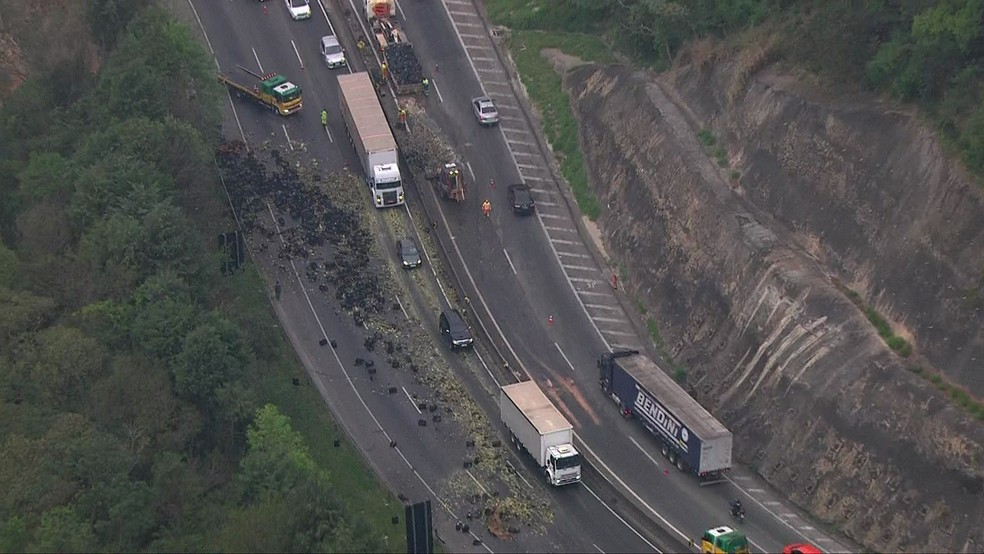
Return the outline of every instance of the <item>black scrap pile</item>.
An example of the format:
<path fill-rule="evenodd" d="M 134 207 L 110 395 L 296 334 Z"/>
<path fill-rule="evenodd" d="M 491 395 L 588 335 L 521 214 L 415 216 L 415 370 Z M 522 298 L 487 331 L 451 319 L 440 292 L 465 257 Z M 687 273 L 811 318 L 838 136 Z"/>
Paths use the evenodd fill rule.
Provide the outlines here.
<path fill-rule="evenodd" d="M 357 307 L 364 312 L 379 313 L 388 306 L 371 263 L 372 235 L 361 226 L 357 214 L 338 206 L 317 189 L 304 183 L 291 163 L 276 150 L 270 152 L 276 168 L 268 175 L 264 164 L 240 140 L 221 144 L 215 156 L 233 204 L 246 232 L 255 240 L 260 235 L 280 246 L 279 256 L 285 263 L 292 259 L 304 259 L 295 266 L 311 281 L 318 282 L 322 277 L 335 291 L 336 297 L 347 311 Z M 262 222 L 269 219 L 268 203 L 279 213 L 289 214 L 290 221 L 281 216 L 277 218 L 277 226 L 265 227 Z M 329 259 L 320 264 L 311 259 L 322 254 L 313 247 L 322 247 Z M 276 236 L 278 226 L 284 243 Z M 327 293 L 329 288 L 323 285 L 318 288 Z"/>
<path fill-rule="evenodd" d="M 390 71 L 395 81 L 399 85 L 414 85 L 421 84 L 423 79 L 423 71 L 419 61 L 414 52 L 412 44 L 408 43 L 398 43 L 387 46 L 385 53 L 386 60 Z"/>

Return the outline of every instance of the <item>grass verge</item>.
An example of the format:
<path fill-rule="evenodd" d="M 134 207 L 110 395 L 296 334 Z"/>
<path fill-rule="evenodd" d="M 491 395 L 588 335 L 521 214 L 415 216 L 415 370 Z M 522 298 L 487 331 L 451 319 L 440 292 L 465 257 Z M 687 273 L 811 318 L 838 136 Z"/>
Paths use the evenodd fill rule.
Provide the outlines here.
<path fill-rule="evenodd" d="M 588 181 L 586 165 L 579 147 L 578 123 L 572 111 L 569 96 L 562 86 L 562 76 L 542 53 L 544 49 L 556 49 L 570 56 L 574 56 L 586 62 L 613 63 L 615 59 L 609 47 L 599 37 L 586 34 L 555 31 L 513 31 L 509 36 L 506 43 L 524 85 L 542 120 L 544 132 L 559 162 L 561 173 L 570 185 L 581 213 L 594 221 L 600 214 L 600 205 Z"/>
<path fill-rule="evenodd" d="M 402 504 L 379 482 L 358 451 L 348 440 L 344 432 L 336 422 L 280 329 L 277 321 L 270 310 L 266 284 L 262 280 L 251 265 L 247 270 L 228 279 L 228 289 L 233 303 L 253 325 L 268 325 L 267 330 L 253 328 L 251 332 L 275 351 L 275 361 L 254 388 L 258 405 L 271 403 L 290 418 L 292 428 L 302 435 L 313 459 L 329 472 L 333 486 L 348 512 L 365 521 L 377 536 L 384 537 L 389 552 L 400 552 L 406 549 Z M 398 524 L 391 523 L 394 516 L 399 516 Z"/>

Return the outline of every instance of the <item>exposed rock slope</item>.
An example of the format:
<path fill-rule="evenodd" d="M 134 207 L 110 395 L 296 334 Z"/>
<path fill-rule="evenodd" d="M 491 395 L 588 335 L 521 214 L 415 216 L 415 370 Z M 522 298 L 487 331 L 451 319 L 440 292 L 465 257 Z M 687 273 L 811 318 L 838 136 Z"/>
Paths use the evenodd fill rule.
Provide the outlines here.
<path fill-rule="evenodd" d="M 591 179 L 605 208 L 602 220 L 608 249 L 627 263 L 630 290 L 649 307 L 675 360 L 689 367 L 695 395 L 729 425 L 736 435 L 736 453 L 794 501 L 871 548 L 890 551 L 980 550 L 984 542 L 978 519 L 984 511 L 984 425 L 967 417 L 888 349 L 863 314 L 835 283 L 847 283 L 906 330 L 923 352 L 969 386 L 984 388 L 979 369 L 982 354 L 981 307 L 960 300 L 960 292 L 979 285 L 984 218 L 980 190 L 947 165 L 933 136 L 905 114 L 882 112 L 876 104 L 859 100 L 820 102 L 768 73 L 755 78 L 727 104 L 733 67 L 725 62 L 704 71 L 685 71 L 661 82 L 624 67 L 582 67 L 567 75 Z M 696 135 L 702 126 L 713 129 L 739 179 L 711 157 Z"/>

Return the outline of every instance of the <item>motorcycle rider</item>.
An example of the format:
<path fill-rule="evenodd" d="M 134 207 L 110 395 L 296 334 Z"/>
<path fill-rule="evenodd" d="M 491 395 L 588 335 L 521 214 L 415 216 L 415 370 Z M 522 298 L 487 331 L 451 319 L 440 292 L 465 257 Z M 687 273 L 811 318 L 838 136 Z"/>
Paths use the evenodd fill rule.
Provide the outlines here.
<path fill-rule="evenodd" d="M 738 499 L 736 499 L 730 503 L 731 507 L 731 514 L 736 517 L 744 513 L 741 501 Z"/>

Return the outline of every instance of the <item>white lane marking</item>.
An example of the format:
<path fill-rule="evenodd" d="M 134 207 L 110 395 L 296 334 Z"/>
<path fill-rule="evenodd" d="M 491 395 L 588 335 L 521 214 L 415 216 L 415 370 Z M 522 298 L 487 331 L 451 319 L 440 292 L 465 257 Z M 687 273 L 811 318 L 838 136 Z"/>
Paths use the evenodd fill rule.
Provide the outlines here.
<path fill-rule="evenodd" d="M 586 302 L 585 306 L 592 309 L 601 309 L 615 311 L 619 311 L 622 309 L 617 306 L 612 306 L 596 304 L 587 304 Z"/>
<path fill-rule="evenodd" d="M 585 290 L 575 289 L 576 294 L 582 295 L 605 296 L 609 296 L 609 293 L 603 292 L 597 292 Z M 607 340 L 606 343 L 607 345 Z M 590 316 L 589 317 L 590 320 Z"/>
<path fill-rule="evenodd" d="M 377 428 L 390 445 L 394 442 L 392 438 L 383 427 L 375 415 L 368 406 L 363 397 L 355 386 L 348 371 L 342 363 L 335 348 L 330 350 L 338 366 L 356 397 L 375 424 Z M 394 446 L 393 448 L 423 485 L 441 504 L 454 520 L 458 520 L 454 512 L 441 496 L 439 496 L 409 461 L 398 446 Z M 323 324 L 314 307 L 300 274 L 297 270 L 294 259 L 290 259 L 289 262 L 300 289 L 304 296 L 324 339 L 329 340 Z M 274 225 L 282 244 L 286 245 L 286 240 L 282 234 L 271 206 L 267 204 L 268 210 L 273 220 Z M 486 545 L 486 550 L 490 553 L 494 552 Z M 474 538 L 480 538 L 473 533 Z M 321 384 L 320 379 L 315 382 Z"/>
<path fill-rule="evenodd" d="M 471 469 L 465 470 L 468 474 L 476 484 L 481 489 L 484 494 L 488 495 L 488 491 L 477 479 L 470 470 Z"/>
<path fill-rule="evenodd" d="M 478 358 L 480 362 L 486 370 L 496 387 L 501 387 L 500 383 L 492 373 L 490 369 L 482 357 L 480 352 L 477 348 L 474 351 Z"/>
<path fill-rule="evenodd" d="M 472 182 L 475 182 L 476 180 L 475 174 L 470 163 L 471 162 L 466 161 L 465 164 L 468 169 L 471 176 Z"/>
<path fill-rule="evenodd" d="M 580 244 L 574 241 L 573 241 L 550 238 L 549 237 L 549 241 L 552 243 L 557 243 L 562 244 L 573 245 Z"/>
<path fill-rule="evenodd" d="M 295 52 L 295 54 L 298 60 L 300 65 L 300 68 L 303 72 L 304 68 L 304 64 L 294 41 L 290 40 L 291 44 Z"/>
<path fill-rule="evenodd" d="M 438 96 L 439 100 L 439 101 L 443 103 L 443 97 L 437 84 L 436 80 L 430 80 L 433 85 L 434 89 Z"/>
<path fill-rule="evenodd" d="M 574 282 L 589 283 L 601 283 L 602 281 L 592 278 L 569 277 L 568 278 L 569 280 Z"/>
<path fill-rule="evenodd" d="M 318 0 L 318 4 L 322 12 L 329 27 L 331 34 L 337 36 L 333 26 L 328 16 L 327 11 L 324 6 L 322 0 Z M 353 73 L 353 70 L 350 64 L 346 64 L 345 68 L 349 74 Z M 330 132 L 329 135 L 330 138 Z"/>
<path fill-rule="evenodd" d="M 466 27 L 481 27 L 483 26 L 479 23 L 460 22 L 456 21 L 455 23 L 454 21 L 456 28 L 457 26 Z"/>
<path fill-rule="evenodd" d="M 586 254 L 574 252 L 567 252 L 557 251 L 558 255 L 564 256 L 575 257 L 586 259 L 592 258 Z"/>
<path fill-rule="evenodd" d="M 662 552 L 642 535 L 631 525 L 617 513 L 595 493 L 592 489 L 582 482 L 582 487 L 590 493 L 595 498 L 613 515 L 628 528 L 638 537 L 656 552 L 662 554 Z"/>
<path fill-rule="evenodd" d="M 511 140 L 507 139 L 507 143 L 510 144 L 518 144 L 520 145 L 532 147 L 536 147 L 536 144 L 527 141 Z"/>
<path fill-rule="evenodd" d="M 625 323 L 625 320 L 620 318 L 611 318 L 596 316 L 592 318 L 596 321 L 606 322 L 611 323 Z"/>
<path fill-rule="evenodd" d="M 497 61 L 494 58 L 484 57 L 473 56 L 472 59 L 476 61 L 485 62 L 493 62 Z M 482 47 L 482 51 L 486 51 L 486 49 Z"/>
<path fill-rule="evenodd" d="M 576 229 L 564 227 L 545 226 L 544 228 L 548 230 L 548 231 L 563 232 L 572 232 L 576 233 L 577 231 Z"/>
<path fill-rule="evenodd" d="M 404 12 L 402 8 L 402 3 L 397 3 L 397 8 L 399 12 L 399 16 L 405 21 L 406 21 L 406 17 Z"/>
<path fill-rule="evenodd" d="M 776 506 L 781 505 L 781 502 L 772 500 L 774 501 L 767 501 L 763 502 L 764 505 L 769 506 Z"/>
<path fill-rule="evenodd" d="M 540 169 L 540 165 L 536 165 L 524 164 L 516 163 L 516 164 L 519 168 L 536 169 Z"/>
<path fill-rule="evenodd" d="M 572 372 L 576 372 L 575 368 L 569 359 L 566 355 L 561 348 L 558 343 L 554 342 L 555 346 L 567 364 L 570 368 Z"/>
<path fill-rule="evenodd" d="M 661 467 L 661 464 L 649 454 L 649 452 L 638 443 L 633 437 L 629 437 L 630 441 L 655 465 L 658 467 Z"/>
<path fill-rule="evenodd" d="M 501 112 L 499 116 L 501 120 L 510 121 L 526 121 L 522 118 L 513 116 L 502 115 Z"/>
<path fill-rule="evenodd" d="M 474 18 L 476 17 L 474 12 L 468 12 L 449 10 L 450 14 L 468 18 Z"/>
<path fill-rule="evenodd" d="M 418 414 L 422 414 L 422 412 L 419 407 L 417 403 L 414 400 L 405 387 L 401 387 L 402 389 L 405 393 L 412 406 L 415 408 L 418 413 Z"/>
<path fill-rule="evenodd" d="M 333 138 L 327 126 L 325 126 L 324 129 L 330 142 L 333 143 Z"/>
<path fill-rule="evenodd" d="M 293 145 L 286 128 L 284 123 L 283 125 L 282 123 L 282 128 L 284 133 L 287 140 L 287 144 L 293 152 L 294 148 Z"/>
<path fill-rule="evenodd" d="M 563 216 L 553 214 L 543 213 L 538 213 L 541 218 L 551 219 L 564 220 L 567 219 Z"/>
<path fill-rule="evenodd" d="M 596 544 L 592 543 L 592 545 L 599 553 L 604 554 L 606 553 L 599 547 Z"/>
<path fill-rule="evenodd" d="M 265 72 L 259 59 L 256 51 L 255 48 L 251 48 L 255 60 L 258 68 L 259 68 L 261 74 L 265 73 Z"/>
<path fill-rule="evenodd" d="M 752 493 L 762 493 L 766 492 L 762 489 L 758 488 L 751 488 L 747 489 L 747 492 Z"/>
<path fill-rule="evenodd" d="M 472 39 L 485 39 L 487 35 L 478 35 L 466 33 L 460 33 L 458 34 L 462 37 L 466 37 Z M 464 44 L 463 40 L 461 44 Z"/>
<path fill-rule="evenodd" d="M 499 68 L 495 67 L 497 68 L 480 68 L 476 70 L 483 73 L 493 73 L 502 74 L 502 72 Z"/>
<path fill-rule="evenodd" d="M 555 207 L 559 206 L 559 204 L 555 202 L 541 200 L 537 202 L 539 205 L 551 207 Z"/>
<path fill-rule="evenodd" d="M 597 271 L 597 267 L 582 266 L 566 264 L 562 264 L 563 267 L 567 269 L 577 270 L 584 271 Z"/>
<path fill-rule="evenodd" d="M 688 536 L 682 532 L 663 517 L 660 513 L 655 510 L 646 502 L 616 474 L 605 463 L 601 458 L 597 456 L 589 446 L 581 439 L 577 433 L 573 435 L 585 449 L 605 470 L 609 474 L 642 505 L 651 513 L 657 517 L 664 526 L 678 535 L 685 540 L 691 540 Z M 589 487 L 585 486 L 586 490 Z"/>
<path fill-rule="evenodd" d="M 399 296 L 394 294 L 395 299 L 396 298 L 397 302 L 399 305 L 401 310 L 404 314 L 406 319 L 410 321 L 410 317 L 404 307 L 401 300 L 400 301 Z"/>
<path fill-rule="evenodd" d="M 508 263 L 514 274 L 518 274 L 509 255 L 505 248 L 503 248 L 503 252 L 506 258 Z"/>
<path fill-rule="evenodd" d="M 516 150 L 511 150 L 512 156 L 521 156 L 534 158 L 539 160 L 540 154 L 537 152 L 528 152 Z M 510 144 L 519 144 L 514 142 L 510 142 Z"/>
<path fill-rule="evenodd" d="M 603 329 L 599 331 L 608 334 L 620 336 L 636 336 L 636 334 L 627 332 L 611 330 Z"/>

